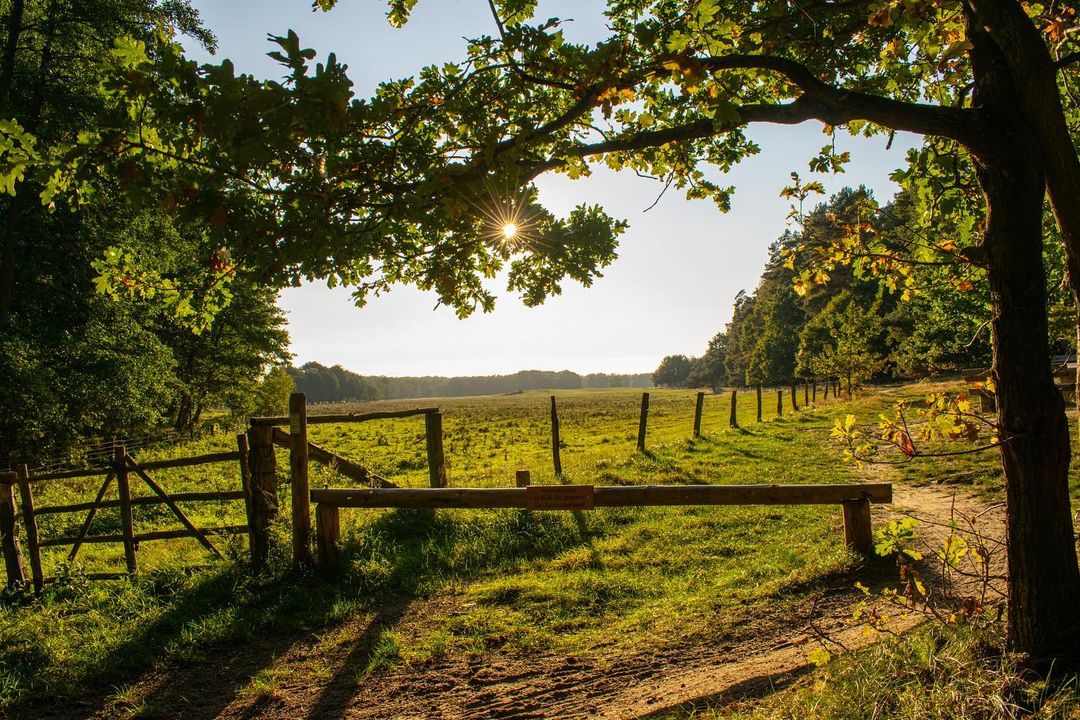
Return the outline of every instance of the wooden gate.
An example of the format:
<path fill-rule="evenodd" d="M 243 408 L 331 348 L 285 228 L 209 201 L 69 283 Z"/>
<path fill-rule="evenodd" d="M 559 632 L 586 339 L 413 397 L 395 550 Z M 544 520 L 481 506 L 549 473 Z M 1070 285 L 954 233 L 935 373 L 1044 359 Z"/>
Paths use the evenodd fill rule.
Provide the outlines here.
<path fill-rule="evenodd" d="M 90 579 L 117 579 L 133 575 L 138 570 L 137 551 L 141 542 L 191 537 L 220 559 L 225 557 L 208 536 L 247 533 L 252 539 L 257 530 L 252 507 L 260 500 L 252 497 L 246 436 L 238 435 L 238 451 L 208 454 L 192 457 L 137 463 L 122 445 L 115 447 L 112 461 L 107 468 L 66 471 L 34 475 L 23 465 L 22 471 L 0 474 L 0 535 L 9 586 L 26 582 L 18 525 L 20 521 L 25 525 L 26 555 L 29 560 L 31 577 L 36 593 L 54 578 L 44 575 L 41 548 L 71 545 L 65 563 L 73 563 L 83 545 L 89 543 L 117 543 L 123 546 L 126 573 L 87 573 Z M 222 462 L 238 462 L 241 487 L 237 490 L 170 493 L 150 474 L 156 470 L 204 465 Z M 36 507 L 32 487 L 38 483 L 96 476 L 104 478 L 92 502 Z M 179 504 L 206 501 L 244 501 L 246 524 L 198 528 L 183 511 Z M 132 507 L 165 504 L 182 527 L 174 529 L 137 532 L 133 520 Z M 43 539 L 39 537 L 38 519 L 44 515 L 87 513 L 76 535 Z M 121 534 L 93 534 L 91 530 L 98 511 L 104 508 L 119 508 Z M 133 479 L 143 483 L 152 491 L 152 495 L 132 496 L 130 484 Z M 105 499 L 115 481 L 116 499 Z M 19 503 L 16 509 L 14 486 L 18 487 Z"/>

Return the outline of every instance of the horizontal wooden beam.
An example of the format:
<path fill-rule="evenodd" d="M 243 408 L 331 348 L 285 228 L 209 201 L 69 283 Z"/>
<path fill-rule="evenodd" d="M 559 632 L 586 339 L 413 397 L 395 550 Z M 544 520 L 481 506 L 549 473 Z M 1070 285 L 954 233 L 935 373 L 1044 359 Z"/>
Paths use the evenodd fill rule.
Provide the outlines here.
<path fill-rule="evenodd" d="M 386 488 L 397 488 L 396 484 L 372 472 L 365 467 L 343 457 L 308 440 L 308 447 L 309 459 L 327 465 L 340 474 L 352 480 L 372 486 Z M 273 427 L 272 439 L 275 444 L 286 449 L 291 448 L 291 436 L 277 427 Z"/>
<path fill-rule="evenodd" d="M 226 452 L 214 453 L 197 456 L 145 462 L 138 462 L 139 466 L 145 471 L 180 467 L 194 466 L 222 462 L 238 461 L 240 457 L 239 451 L 228 451 Z"/>
<path fill-rule="evenodd" d="M 864 499 L 874 503 L 888 503 L 892 501 L 892 485 L 887 483 L 839 485 L 683 485 L 661 486 L 597 486 L 594 490 L 594 507 L 701 505 L 776 505 L 839 504 L 846 500 Z M 315 489 L 310 492 L 312 502 L 345 507 L 389 508 L 525 508 L 527 488 L 398 488 L 394 489 Z"/>
<path fill-rule="evenodd" d="M 201 492 L 171 493 L 170 498 L 177 502 L 204 501 L 222 501 L 241 500 L 245 499 L 245 494 L 241 489 L 236 491 L 215 491 Z M 96 503 L 86 502 L 67 505 L 49 506 L 35 508 L 34 515 L 89 511 Z M 131 505 L 152 505 L 164 503 L 165 500 L 157 496 L 131 497 Z M 105 500 L 96 505 L 100 508 L 119 507 L 119 500 Z"/>
<path fill-rule="evenodd" d="M 357 414 L 307 415 L 307 424 L 363 422 L 372 420 L 400 418 L 432 414 L 439 412 L 439 408 L 418 408 L 396 411 L 381 411 Z M 254 426 L 288 426 L 290 422 L 289 416 L 271 416 L 269 417 L 253 417 L 249 422 Z"/>
<path fill-rule="evenodd" d="M 189 537 L 195 537 L 187 528 L 174 530 L 156 531 L 139 534 L 135 534 L 133 538 L 135 542 L 151 541 Z M 248 525 L 244 525 L 204 528 L 199 529 L 205 534 L 236 534 L 248 532 Z M 82 543 L 123 543 L 123 535 L 114 534 L 112 535 L 89 535 L 82 539 Z M 39 547 L 66 545 L 74 544 L 78 539 L 77 537 L 63 537 L 40 541 Z"/>
<path fill-rule="evenodd" d="M 152 470 L 202 465 L 219 462 L 238 461 L 240 456 L 238 451 L 230 451 L 183 458 L 177 458 L 139 463 L 144 470 Z M 104 476 L 111 472 L 111 465 L 101 468 L 79 469 L 37 474 L 28 477 L 31 482 L 100 476 Z"/>

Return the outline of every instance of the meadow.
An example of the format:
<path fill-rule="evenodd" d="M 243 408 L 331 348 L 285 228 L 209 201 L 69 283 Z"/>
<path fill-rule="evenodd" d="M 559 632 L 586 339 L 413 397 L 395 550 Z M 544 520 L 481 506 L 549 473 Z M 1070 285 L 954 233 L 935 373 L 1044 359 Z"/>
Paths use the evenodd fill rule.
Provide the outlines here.
<path fill-rule="evenodd" d="M 277 527 L 271 571 L 255 577 L 245 570 L 243 535 L 223 545 L 229 561 L 215 561 L 192 539 L 145 543 L 139 549 L 140 574 L 133 582 L 88 582 L 81 573 L 123 569 L 122 551 L 118 545 L 85 545 L 76 568 L 64 569 L 60 551 L 46 555 L 46 572 L 63 574 L 40 599 L 10 590 L 0 605 L 0 706 L 17 706 L 49 696 L 81 696 L 103 686 L 121 699 L 141 672 L 178 663 L 197 663 L 223 646 L 276 635 L 286 647 L 299 634 L 329 637 L 352 616 L 389 607 L 407 608 L 384 622 L 358 678 L 397 664 L 417 664 L 447 656 L 482 657 L 493 652 L 622 653 L 735 637 L 767 608 L 795 606 L 828 578 L 841 578 L 859 561 L 843 547 L 839 507 L 690 507 L 606 509 L 586 512 L 343 510 L 344 567 L 334 574 L 289 569 L 286 512 Z M 775 417 L 775 392 L 765 394 L 765 422 L 757 423 L 753 392 L 739 394 L 739 428 L 728 428 L 729 393 L 706 395 L 702 438 L 692 439 L 694 392 L 652 390 L 647 452 L 635 451 L 640 390 L 556 391 L 561 426 L 563 478 L 555 478 L 551 459 L 548 392 L 413 402 L 400 401 L 351 406 L 312 406 L 309 414 L 438 405 L 444 414 L 444 444 L 451 487 L 513 486 L 515 469 L 528 468 L 534 483 L 653 484 L 694 483 L 848 483 L 861 478 L 828 440 L 834 419 L 852 413 L 871 421 L 901 397 L 918 399 L 924 388 L 908 386 L 792 412 L 785 392 L 785 417 Z M 403 487 L 428 484 L 422 419 L 408 418 L 356 424 L 310 426 L 311 440 L 362 464 Z M 151 473 L 169 491 L 239 488 L 238 466 L 226 464 Z M 234 449 L 234 434 L 220 433 L 167 448 L 139 451 L 137 461 Z M 243 523 L 241 502 L 185 507 L 198 527 Z M 87 498 L 101 481 L 41 483 L 39 505 Z M 957 459 L 992 494 L 996 460 L 992 453 Z M 176 526 L 161 506 L 135 509 L 137 531 Z M 350 482 L 313 462 L 311 487 L 349 486 Z M 941 468 L 926 462 L 901 469 L 906 479 L 935 482 Z M 42 523 L 44 538 L 74 533 L 82 519 Z M 104 509 L 93 531 L 115 532 L 116 514 Z M 151 717 L 156 709 L 132 701 L 125 713 Z M 256 667 L 246 682 L 256 687 L 269 681 Z M 287 507 L 288 487 L 280 486 L 281 507 Z M 279 470 L 288 467 L 287 453 L 279 452 Z M 136 494 L 150 493 L 133 478 Z M 405 621 L 418 613 L 424 622 Z"/>

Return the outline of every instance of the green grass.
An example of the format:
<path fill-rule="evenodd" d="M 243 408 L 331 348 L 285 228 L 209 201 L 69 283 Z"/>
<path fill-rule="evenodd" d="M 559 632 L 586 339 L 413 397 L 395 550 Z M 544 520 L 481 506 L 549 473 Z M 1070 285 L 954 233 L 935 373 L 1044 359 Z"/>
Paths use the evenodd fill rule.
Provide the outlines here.
<path fill-rule="evenodd" d="M 128 687 L 143 671 L 177 662 L 198 662 L 223 644 L 260 643 L 277 637 L 276 649 L 313 634 L 329 637 L 359 612 L 378 610 L 379 631 L 361 675 L 398 663 L 456 654 L 479 656 L 493 651 L 626 652 L 725 637 L 764 608 L 794 597 L 853 562 L 842 545 L 838 508 L 675 508 L 601 509 L 589 512 L 343 510 L 344 565 L 337 574 L 293 573 L 287 569 L 288 530 L 284 516 L 276 528 L 275 552 L 269 573 L 254 578 L 236 561 L 246 555 L 242 537 L 223 545 L 232 562 L 215 561 L 192 539 L 146 543 L 139 549 L 140 576 L 133 582 L 86 582 L 79 572 L 123 569 L 122 551 L 115 545 L 85 545 L 78 568 L 39 599 L 11 593 L 0 602 L 0 707 L 42 697 L 79 695 L 101 687 Z M 635 452 L 640 390 L 557 392 L 563 442 L 563 479 L 552 472 L 548 393 L 374 404 L 363 409 L 439 404 L 444 414 L 445 445 L 451 486 L 513 486 L 515 469 L 530 468 L 533 481 L 609 484 L 854 482 L 860 477 L 826 441 L 834 419 L 850 412 L 871 421 L 901 396 L 918 396 L 924 388 L 900 388 L 791 415 L 789 393 L 783 396 L 787 417 L 776 420 L 774 392 L 765 394 L 765 423 L 755 423 L 754 393 L 739 393 L 739 429 L 727 428 L 729 393 L 706 396 L 702 439 L 691 439 L 694 392 L 652 390 L 647 454 Z M 357 424 L 311 425 L 312 440 L 406 487 L 427 485 L 423 420 L 412 418 Z M 238 489 L 240 480 L 234 463 L 151 473 L 169 491 Z M 184 508 L 199 527 L 243 523 L 242 502 L 190 504 Z M 42 483 L 36 489 L 39 505 L 92 499 L 98 480 Z M 140 460 L 232 449 L 234 436 L 220 435 L 137 456 Z M 178 527 L 163 507 L 136 509 L 137 531 Z M 244 692 L 271 697 L 277 681 L 269 655 Z M 75 533 L 82 516 L 41 523 L 45 538 Z M 350 482 L 313 463 L 311 486 L 348 486 Z M 940 466 L 935 463 L 900 468 L 905 478 L 930 482 Z M 424 621 L 402 632 L 398 621 L 422 606 L 435 608 Z M 102 510 L 93 532 L 117 532 L 118 516 Z M 47 574 L 63 569 L 61 551 L 46 555 Z M 361 409 L 318 405 L 311 413 Z M 992 453 L 963 462 L 995 463 Z M 131 484 L 141 495 L 150 493 L 134 476 Z M 280 487 L 282 506 L 287 508 L 287 487 Z M 287 469 L 287 455 L 281 452 L 278 468 Z"/>
<path fill-rule="evenodd" d="M 656 720 L 853 720 L 865 718 L 879 720 L 1010 720 L 1014 718 L 1076 718 L 1080 713 L 1080 677 L 1059 671 L 1043 678 L 1023 669 L 1020 659 L 1001 651 L 999 631 L 989 628 L 964 627 L 948 629 L 937 626 L 916 631 L 898 639 L 886 640 L 861 651 L 834 659 L 796 687 L 757 700 L 729 703 L 717 708 L 677 712 Z"/>

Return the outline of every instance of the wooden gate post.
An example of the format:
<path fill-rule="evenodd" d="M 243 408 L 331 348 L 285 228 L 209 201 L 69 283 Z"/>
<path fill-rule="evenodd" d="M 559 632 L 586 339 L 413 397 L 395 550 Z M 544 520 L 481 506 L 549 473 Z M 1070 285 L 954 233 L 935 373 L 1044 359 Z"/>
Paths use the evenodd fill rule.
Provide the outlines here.
<path fill-rule="evenodd" d="M 316 523 L 317 555 L 319 565 L 328 568 L 337 564 L 339 557 L 340 523 L 339 506 L 322 503 L 317 503 L 315 510 Z"/>
<path fill-rule="evenodd" d="M 701 434 L 701 425 L 703 409 L 703 405 L 705 394 L 704 392 L 698 392 L 696 396 L 695 417 L 694 415 L 693 438 L 699 438 Z"/>
<path fill-rule="evenodd" d="M 516 470 L 515 483 L 517 487 L 528 487 L 531 483 L 530 471 L 528 469 Z"/>
<path fill-rule="evenodd" d="M 435 488 L 447 487 L 447 482 L 443 446 L 442 412 L 433 412 L 425 415 L 425 424 L 427 455 L 429 470 L 429 486 Z"/>
<path fill-rule="evenodd" d="M 556 398 L 553 394 L 550 398 L 551 429 L 552 441 L 552 448 L 554 472 L 557 478 L 562 475 L 560 441 L 560 429 L 557 411 Z"/>
<path fill-rule="evenodd" d="M 252 486 L 252 480 L 250 467 L 248 441 L 246 434 L 240 433 L 235 436 L 239 455 L 239 465 L 241 485 L 244 496 L 245 512 L 248 528 L 249 551 L 254 549 L 256 542 L 256 535 Z"/>
<path fill-rule="evenodd" d="M 129 575 L 135 575 L 137 568 L 136 551 L 134 537 L 130 490 L 128 479 L 128 469 L 126 448 L 122 445 L 117 445 L 114 449 L 113 461 L 117 482 L 126 568 Z"/>
<path fill-rule="evenodd" d="M 0 544 L 2 548 L 8 587 L 14 587 L 25 583 L 25 577 L 18 533 L 17 512 L 13 490 L 17 477 L 15 472 L 0 474 Z"/>
<path fill-rule="evenodd" d="M 792 408 L 794 412 L 798 412 L 799 408 L 797 400 L 797 384 L 793 381 L 790 386 L 791 398 L 791 402 Z"/>
<path fill-rule="evenodd" d="M 276 456 L 273 441 L 273 426 L 252 425 L 248 432 L 248 463 L 251 476 L 251 554 L 253 567 L 260 569 L 264 567 L 269 556 L 270 540 L 270 527 L 278 512 Z"/>
<path fill-rule="evenodd" d="M 306 398 L 305 393 L 291 393 L 289 404 L 290 436 L 290 459 L 293 561 L 297 565 L 309 565 L 311 558 L 310 551 L 311 529 L 309 483 L 309 464 L 307 431 Z"/>
<path fill-rule="evenodd" d="M 18 477 L 20 492 L 21 513 L 26 530 L 27 540 L 27 549 L 35 593 L 40 594 L 44 587 L 44 579 L 41 561 L 38 530 L 34 507 L 34 503 L 29 478 L 29 467 L 24 464 Z"/>
<path fill-rule="evenodd" d="M 762 419 L 762 385 L 760 382 L 756 384 L 757 418 L 757 422 L 761 423 Z"/>
<path fill-rule="evenodd" d="M 783 390 L 778 388 L 777 391 L 777 401 L 776 405 L 777 411 L 777 417 L 783 417 Z"/>
<path fill-rule="evenodd" d="M 738 428 L 737 417 L 737 389 L 733 388 L 731 393 L 730 404 L 730 413 L 729 422 L 731 428 Z"/>
<path fill-rule="evenodd" d="M 647 423 L 649 407 L 649 393 L 643 391 L 640 410 L 638 435 L 637 442 L 637 450 L 644 453 L 646 447 L 645 440 L 646 442 Z"/>
<path fill-rule="evenodd" d="M 873 555 L 874 547 L 869 500 L 863 499 L 843 500 L 844 530 L 845 544 L 850 548 L 868 557 Z"/>

